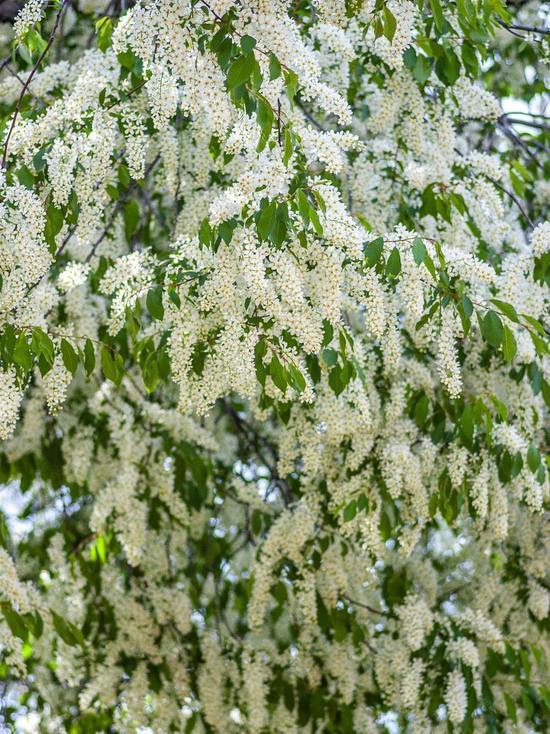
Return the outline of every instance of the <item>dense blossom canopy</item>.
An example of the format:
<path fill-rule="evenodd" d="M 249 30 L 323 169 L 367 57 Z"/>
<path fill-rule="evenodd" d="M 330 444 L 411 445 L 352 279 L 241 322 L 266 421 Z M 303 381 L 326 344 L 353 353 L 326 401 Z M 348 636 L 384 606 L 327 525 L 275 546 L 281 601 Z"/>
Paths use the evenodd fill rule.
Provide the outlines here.
<path fill-rule="evenodd" d="M 549 56 L 548 2 L 487 0 L 33 0 L 10 3 L 0 26 L 0 137 L 0 499 L 0 722 L 16 732 L 237 734 L 542 733 L 548 724 L 548 535 L 543 512 L 550 493 L 544 443 L 549 402 L 548 300 L 550 225 L 543 217 L 550 200 L 545 64 Z"/>

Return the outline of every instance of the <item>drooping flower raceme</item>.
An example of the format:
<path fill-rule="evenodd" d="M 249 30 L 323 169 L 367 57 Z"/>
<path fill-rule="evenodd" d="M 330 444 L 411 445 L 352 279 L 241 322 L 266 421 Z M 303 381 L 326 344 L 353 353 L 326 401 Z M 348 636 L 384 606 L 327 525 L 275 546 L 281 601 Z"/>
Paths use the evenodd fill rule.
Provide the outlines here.
<path fill-rule="evenodd" d="M 30 1 L 15 20 L 15 46 L 4 49 L 0 84 L 3 162 L 0 183 L 0 461 L 3 499 L 0 521 L 0 668 L 8 725 L 18 731 L 208 733 L 369 732 L 542 732 L 548 716 L 547 665 L 547 465 L 549 224 L 542 154 L 550 144 L 543 99 L 547 3 L 346 1 L 141 0 L 135 3 Z"/>

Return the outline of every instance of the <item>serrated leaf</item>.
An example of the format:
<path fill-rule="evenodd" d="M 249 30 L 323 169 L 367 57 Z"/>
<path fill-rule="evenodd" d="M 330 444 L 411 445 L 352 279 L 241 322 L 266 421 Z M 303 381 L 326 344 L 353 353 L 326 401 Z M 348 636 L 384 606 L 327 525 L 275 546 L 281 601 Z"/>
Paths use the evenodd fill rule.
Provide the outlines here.
<path fill-rule="evenodd" d="M 439 0 L 429 0 L 432 12 L 437 30 L 441 33 L 443 29 L 444 20 L 443 15 L 442 8 Z"/>
<path fill-rule="evenodd" d="M 541 456 L 539 451 L 535 445 L 531 443 L 528 448 L 527 455 L 527 462 L 528 466 L 533 473 L 537 471 L 539 466 L 541 462 Z"/>
<path fill-rule="evenodd" d="M 240 40 L 240 44 L 244 54 L 247 55 L 253 50 L 256 45 L 256 40 L 252 37 L 248 35 L 243 35 Z"/>
<path fill-rule="evenodd" d="M 84 366 L 87 376 L 90 376 L 93 372 L 95 368 L 95 352 L 93 344 L 90 339 L 87 339 L 85 343 L 84 350 Z"/>
<path fill-rule="evenodd" d="M 285 84 L 288 97 L 292 104 L 297 90 L 298 82 L 298 77 L 293 71 L 289 70 L 285 70 L 284 73 Z"/>
<path fill-rule="evenodd" d="M 516 340 L 512 331 L 508 326 L 504 325 L 503 330 L 503 336 L 502 347 L 504 360 L 507 362 L 512 362 L 516 354 L 517 350 L 517 345 Z"/>
<path fill-rule="evenodd" d="M 98 36 L 97 44 L 100 50 L 104 52 L 111 46 L 111 38 L 113 31 L 113 26 L 112 19 L 108 17 L 102 17 L 96 23 L 96 29 Z"/>
<path fill-rule="evenodd" d="M 269 54 L 269 66 L 270 80 L 273 80 L 277 78 L 281 75 L 281 67 L 280 63 L 275 55 L 271 51 Z"/>
<path fill-rule="evenodd" d="M 291 363 L 288 368 L 288 371 L 291 378 L 292 386 L 300 393 L 304 391 L 306 387 L 306 381 L 303 375 L 298 368 Z"/>
<path fill-rule="evenodd" d="M 261 205 L 260 215 L 257 220 L 256 227 L 259 235 L 261 239 L 267 240 L 275 221 L 275 219 L 277 204 L 274 200 Z"/>
<path fill-rule="evenodd" d="M 399 250 L 395 246 L 391 252 L 386 263 L 386 267 L 385 271 L 387 276 L 393 277 L 397 277 L 401 270 L 401 260 Z"/>
<path fill-rule="evenodd" d="M 60 349 L 62 357 L 63 362 L 66 368 L 70 373 L 74 375 L 78 366 L 79 360 L 78 356 L 76 352 L 72 346 L 67 340 L 63 338 L 60 344 Z"/>
<path fill-rule="evenodd" d="M 72 623 L 64 619 L 54 611 L 50 610 L 54 627 L 57 632 L 64 642 L 70 646 L 75 646 L 79 645 L 84 647 L 85 643 L 84 638 L 80 630 Z"/>
<path fill-rule="evenodd" d="M 274 115 L 270 105 L 260 97 L 258 97 L 256 111 L 258 124 L 261 130 L 261 136 L 257 148 L 257 152 L 261 152 L 267 144 L 272 128 L 274 120 Z"/>
<path fill-rule="evenodd" d="M 24 334 L 20 334 L 15 345 L 12 356 L 15 363 L 21 367 L 26 371 L 30 371 L 33 365 L 33 360 L 31 352 L 25 336 Z"/>
<path fill-rule="evenodd" d="M 382 237 L 379 237 L 368 243 L 364 246 L 364 250 L 367 263 L 368 267 L 372 267 L 377 264 L 381 256 L 383 251 L 384 241 Z"/>
<path fill-rule="evenodd" d="M 384 34 L 391 44 L 391 42 L 394 38 L 397 27 L 397 23 L 395 17 L 387 5 L 384 5 L 383 14 L 384 12 Z"/>
<path fill-rule="evenodd" d="M 119 369 L 114 355 L 110 349 L 103 345 L 100 352 L 101 366 L 105 377 L 113 382 L 118 386 L 122 380 L 122 375 Z"/>
<path fill-rule="evenodd" d="M 412 247 L 413 257 L 417 265 L 421 265 L 428 254 L 426 247 L 424 243 L 421 239 L 418 238 L 414 240 Z"/>
<path fill-rule="evenodd" d="M 503 325 L 501 319 L 494 311 L 488 310 L 481 322 L 482 333 L 486 341 L 494 347 L 497 348 L 502 344 L 504 334 Z"/>
<path fill-rule="evenodd" d="M 465 314 L 469 319 L 472 315 L 474 310 L 473 305 L 471 301 L 467 296 L 463 294 L 461 300 L 462 306 Z"/>
<path fill-rule="evenodd" d="M 146 303 L 147 308 L 152 318 L 156 320 L 162 320 L 164 317 L 164 309 L 162 297 L 163 291 L 161 285 L 156 287 L 152 288 L 147 292 Z"/>
<path fill-rule="evenodd" d="M 289 161 L 292 156 L 294 149 L 294 140 L 292 135 L 288 127 L 285 131 L 284 143 L 283 160 L 285 166 L 288 166 Z"/>
<path fill-rule="evenodd" d="M 491 395 L 491 400 L 495 406 L 500 416 L 503 421 L 507 421 L 508 417 L 508 410 L 505 404 L 493 395 Z"/>
<path fill-rule="evenodd" d="M 432 65 L 431 60 L 426 57 L 427 56 L 418 55 L 416 61 L 415 67 L 412 71 L 413 76 L 420 84 L 424 84 L 430 76 L 432 69 Z"/>
<path fill-rule="evenodd" d="M 413 46 L 408 46 L 403 53 L 403 61 L 406 67 L 410 70 L 414 69 L 416 62 L 417 57 L 416 52 Z"/>
<path fill-rule="evenodd" d="M 345 508 L 343 514 L 345 523 L 346 522 L 352 521 L 355 517 L 357 513 L 357 504 L 356 500 L 351 500 Z"/>
<path fill-rule="evenodd" d="M 275 353 L 272 357 L 269 370 L 271 378 L 274 384 L 284 393 L 287 387 L 287 382 L 284 369 Z"/>
<path fill-rule="evenodd" d="M 250 52 L 240 56 L 230 65 L 228 72 L 226 81 L 228 90 L 230 91 L 244 84 L 249 80 L 254 68 L 255 60 L 254 53 Z"/>
<path fill-rule="evenodd" d="M 497 299 L 491 299 L 491 303 L 493 303 L 498 308 L 500 312 L 512 321 L 519 324 L 519 318 L 517 313 L 514 307 L 510 304 Z"/>

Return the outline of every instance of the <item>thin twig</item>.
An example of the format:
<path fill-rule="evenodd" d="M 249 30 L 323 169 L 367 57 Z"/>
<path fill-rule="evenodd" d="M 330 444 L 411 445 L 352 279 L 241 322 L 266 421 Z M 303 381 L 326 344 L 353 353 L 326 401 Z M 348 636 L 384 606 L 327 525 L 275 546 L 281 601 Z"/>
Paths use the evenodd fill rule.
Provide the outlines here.
<path fill-rule="evenodd" d="M 354 600 L 349 597 L 344 595 L 343 598 L 349 603 L 363 608 L 373 613 L 383 616 L 388 616 L 388 612 L 372 607 L 370 605 Z"/>
<path fill-rule="evenodd" d="M 498 24 L 502 27 L 511 32 L 513 30 L 518 31 L 522 31 L 530 33 L 535 33 L 545 35 L 550 35 L 550 29 L 548 28 L 537 26 L 533 26 L 521 24 L 508 24 L 501 20 L 497 20 Z"/>
<path fill-rule="evenodd" d="M 516 205 L 527 220 L 530 226 L 534 228 L 534 224 L 529 215 L 525 210 L 520 202 L 515 195 L 492 178 L 488 179 L 499 189 L 509 196 L 509 197 Z"/>
<path fill-rule="evenodd" d="M 529 127 L 540 129 L 544 131 L 550 130 L 550 125 L 533 121 L 534 120 L 521 120 L 515 119 L 508 117 L 506 121 L 509 124 L 514 124 L 523 125 Z"/>

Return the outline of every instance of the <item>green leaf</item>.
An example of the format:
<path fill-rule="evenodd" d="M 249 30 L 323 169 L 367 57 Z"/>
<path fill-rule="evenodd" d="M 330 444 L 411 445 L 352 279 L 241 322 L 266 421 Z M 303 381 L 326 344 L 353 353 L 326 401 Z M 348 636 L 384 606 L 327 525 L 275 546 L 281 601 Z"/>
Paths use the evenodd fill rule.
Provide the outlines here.
<path fill-rule="evenodd" d="M 281 67 L 280 63 L 275 55 L 271 51 L 269 54 L 269 65 L 270 81 L 280 77 L 281 73 Z"/>
<path fill-rule="evenodd" d="M 111 45 L 111 38 L 113 31 L 113 26 L 112 19 L 108 17 L 102 17 L 96 23 L 96 29 L 98 36 L 97 44 L 100 50 L 104 53 Z"/>
<path fill-rule="evenodd" d="M 27 372 L 31 370 L 33 365 L 33 358 L 28 344 L 25 335 L 21 333 L 15 345 L 13 353 L 13 358 L 14 362 L 24 369 Z"/>
<path fill-rule="evenodd" d="M 535 318 L 527 314 L 522 313 L 521 315 L 541 336 L 545 336 L 544 328 L 540 322 Z"/>
<path fill-rule="evenodd" d="M 516 724 L 517 722 L 517 715 L 516 706 L 514 701 L 510 695 L 506 692 L 504 692 L 504 698 L 506 707 L 507 717 Z"/>
<path fill-rule="evenodd" d="M 274 118 L 273 112 L 269 103 L 259 96 L 257 102 L 257 107 L 256 111 L 258 124 L 261 130 L 261 136 L 257 148 L 257 152 L 261 152 L 267 144 L 273 126 Z"/>
<path fill-rule="evenodd" d="M 1 608 L 3 616 L 13 635 L 24 641 L 26 641 L 28 637 L 28 630 L 23 617 L 10 606 L 12 605 L 4 601 Z"/>
<path fill-rule="evenodd" d="M 414 419 L 417 425 L 420 427 L 424 426 L 428 415 L 429 409 L 429 400 L 426 394 L 424 392 L 417 402 L 414 408 Z"/>
<path fill-rule="evenodd" d="M 384 28 L 384 34 L 389 41 L 391 42 L 394 38 L 397 27 L 397 23 L 395 17 L 387 5 L 384 5 L 384 21 L 385 19 Z"/>
<path fill-rule="evenodd" d="M 463 294 L 461 299 L 461 303 L 465 314 L 469 319 L 472 316 L 473 312 L 473 305 L 471 301 L 467 296 Z"/>
<path fill-rule="evenodd" d="M 412 71 L 413 76 L 420 84 L 424 84 L 430 76 L 432 69 L 432 61 L 425 56 L 418 55 L 416 61 L 415 67 Z"/>
<path fill-rule="evenodd" d="M 495 396 L 491 394 L 491 400 L 495 406 L 500 416 L 503 421 L 507 421 L 508 417 L 508 410 L 505 404 L 501 401 Z"/>
<path fill-rule="evenodd" d="M 35 183 L 35 178 L 31 171 L 29 170 L 27 166 L 23 165 L 16 171 L 16 175 L 21 184 L 27 188 L 33 190 Z"/>
<path fill-rule="evenodd" d="M 292 104 L 297 90 L 298 82 L 298 77 L 293 71 L 289 70 L 285 70 L 284 73 L 285 84 L 288 97 Z"/>
<path fill-rule="evenodd" d="M 418 238 L 414 240 L 412 247 L 413 257 L 417 265 L 420 265 L 424 261 L 428 254 L 426 247 L 424 243 L 421 239 Z"/>
<path fill-rule="evenodd" d="M 305 230 L 309 225 L 310 219 L 309 212 L 310 208 L 310 204 L 306 194 L 302 189 L 298 189 L 296 193 L 296 199 L 299 212 L 304 224 Z"/>
<path fill-rule="evenodd" d="M 460 75 L 461 66 L 458 58 L 451 48 L 446 48 L 443 56 L 437 59 L 435 67 L 436 73 L 441 80 L 448 85 L 453 85 L 457 80 Z"/>
<path fill-rule="evenodd" d="M 385 271 L 387 276 L 393 277 L 397 277 L 401 270 L 401 260 L 399 250 L 395 246 L 391 252 L 388 258 Z"/>
<path fill-rule="evenodd" d="M 125 233 L 127 241 L 130 242 L 131 238 L 137 229 L 139 218 L 139 207 L 136 201 L 132 199 L 125 204 L 124 211 L 124 217 Z"/>
<path fill-rule="evenodd" d="M 113 382 L 118 386 L 119 386 L 122 379 L 122 373 L 112 351 L 104 345 L 103 345 L 100 352 L 101 366 L 105 377 Z"/>
<path fill-rule="evenodd" d="M 533 473 L 536 473 L 541 462 L 541 456 L 539 451 L 535 445 L 531 443 L 528 448 L 527 455 L 527 462 L 528 466 Z"/>
<path fill-rule="evenodd" d="M 99 559 L 102 564 L 106 563 L 107 552 L 105 539 L 103 535 L 98 535 L 95 544 L 95 548 Z"/>
<path fill-rule="evenodd" d="M 503 324 L 499 316 L 493 310 L 488 310 L 481 323 L 482 332 L 483 336 L 488 343 L 496 348 L 498 348 L 502 343 L 504 336 Z"/>
<path fill-rule="evenodd" d="M 87 339 L 85 343 L 84 350 L 84 366 L 87 376 L 90 376 L 93 372 L 95 368 L 95 353 L 93 344 L 90 339 Z"/>
<path fill-rule="evenodd" d="M 153 392 L 160 379 L 158 364 L 158 357 L 157 352 L 151 352 L 146 359 L 142 369 L 142 376 L 145 388 L 149 394 Z"/>
<path fill-rule="evenodd" d="M 63 362 L 66 368 L 70 373 L 74 375 L 78 366 L 79 360 L 78 356 L 76 352 L 72 346 L 64 337 L 61 341 L 60 348 Z"/>
<path fill-rule="evenodd" d="M 275 354 L 272 357 L 270 364 L 270 375 L 273 382 L 283 393 L 286 391 L 287 383 L 285 371 L 278 358 Z"/>
<path fill-rule="evenodd" d="M 285 166 L 288 166 L 289 161 L 292 156 L 294 149 L 294 138 L 292 134 L 287 127 L 285 130 L 284 144 L 283 161 Z"/>
<path fill-rule="evenodd" d="M 256 226 L 260 239 L 267 240 L 274 225 L 277 206 L 277 202 L 275 201 L 268 202 L 265 199 L 266 203 L 261 205 L 260 215 L 257 220 Z"/>
<path fill-rule="evenodd" d="M 54 357 L 54 346 L 52 341 L 46 333 L 40 328 L 33 329 L 33 334 L 31 342 L 31 347 L 36 356 L 42 356 L 49 365 L 53 365 Z"/>
<path fill-rule="evenodd" d="M 278 204 L 275 215 L 275 220 L 270 232 L 269 236 L 271 240 L 277 247 L 281 246 L 285 239 L 287 234 L 288 224 L 288 208 L 286 202 Z"/>
<path fill-rule="evenodd" d="M 368 267 L 372 267 L 377 264 L 381 256 L 383 251 L 384 241 L 382 237 L 379 237 L 368 243 L 364 246 L 364 250 Z"/>
<path fill-rule="evenodd" d="M 50 610 L 52 617 L 54 628 L 65 643 L 71 646 L 75 646 L 79 645 L 83 647 L 85 646 L 84 638 L 80 630 L 72 623 L 64 619 L 54 611 Z"/>
<path fill-rule="evenodd" d="M 433 14 L 435 23 L 437 30 L 441 33 L 443 29 L 444 20 L 440 0 L 429 0 L 431 9 Z"/>
<path fill-rule="evenodd" d="M 62 228 L 64 221 L 64 216 L 62 211 L 58 209 L 52 204 L 47 207 L 45 230 L 44 228 L 44 234 L 46 241 L 50 246 L 52 252 L 54 252 L 56 245 L 55 238 Z"/>
<path fill-rule="evenodd" d="M 355 517 L 357 513 L 357 504 L 356 500 L 351 500 L 348 504 L 344 510 L 344 521 L 347 522 L 352 521 Z"/>
<path fill-rule="evenodd" d="M 513 333 L 508 326 L 504 325 L 503 330 L 503 336 L 502 347 L 504 359 L 507 362 L 512 362 L 516 354 L 517 350 L 517 344 Z"/>
<path fill-rule="evenodd" d="M 311 204 L 309 210 L 309 217 L 315 231 L 317 235 L 322 236 L 323 234 L 323 226 L 321 225 L 317 211 Z"/>
<path fill-rule="evenodd" d="M 306 387 L 306 381 L 303 375 L 299 369 L 295 365 L 289 364 L 288 371 L 291 378 L 291 383 L 294 388 L 300 393 L 304 391 Z"/>
<path fill-rule="evenodd" d="M 403 53 L 403 61 L 405 65 L 409 70 L 413 70 L 416 64 L 417 55 L 415 50 L 413 46 L 408 46 Z"/>
<path fill-rule="evenodd" d="M 512 321 L 519 324 L 519 318 L 517 313 L 514 307 L 510 304 L 497 299 L 491 299 L 491 303 L 493 303 L 498 308 L 500 312 Z"/>
<path fill-rule="evenodd" d="M 164 316 L 164 310 L 162 297 L 163 291 L 161 285 L 156 287 L 152 288 L 147 292 L 146 303 L 147 308 L 152 318 L 158 320 L 162 320 Z"/>
<path fill-rule="evenodd" d="M 247 55 L 252 51 L 256 45 L 256 40 L 252 37 L 248 35 L 243 35 L 240 40 L 240 44 L 244 54 Z"/>
<path fill-rule="evenodd" d="M 230 91 L 244 84 L 249 80 L 254 68 L 255 60 L 254 53 L 250 52 L 240 56 L 234 61 L 229 68 L 226 81 L 228 90 Z"/>

